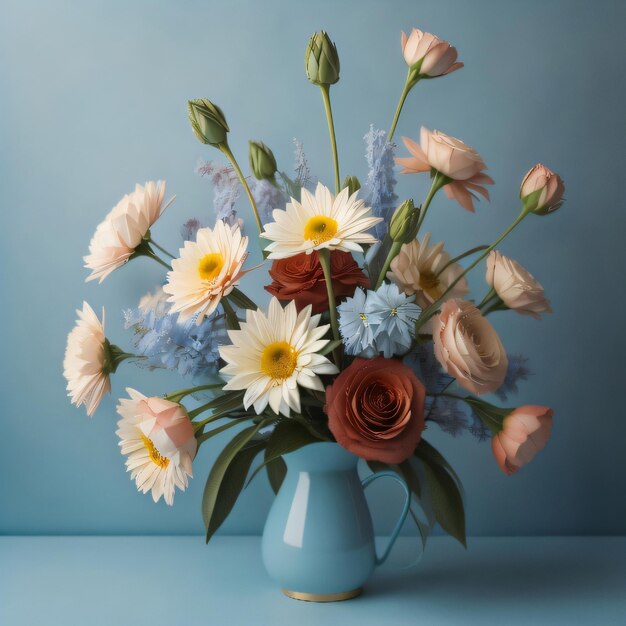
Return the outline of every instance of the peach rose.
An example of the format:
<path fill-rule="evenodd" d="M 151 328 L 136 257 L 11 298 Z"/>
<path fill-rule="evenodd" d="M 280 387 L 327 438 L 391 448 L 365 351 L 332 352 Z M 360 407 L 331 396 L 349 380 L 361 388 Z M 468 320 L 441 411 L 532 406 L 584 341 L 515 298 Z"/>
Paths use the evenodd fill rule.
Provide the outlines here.
<path fill-rule="evenodd" d="M 422 126 L 420 137 L 420 144 L 406 137 L 401 138 L 412 156 L 405 158 L 396 158 L 396 163 L 404 167 L 403 173 L 410 173 L 429 172 L 432 168 L 451 179 L 443 188 L 449 198 L 455 199 L 464 209 L 474 212 L 473 200 L 477 193 L 489 200 L 489 193 L 483 185 L 493 184 L 493 180 L 483 172 L 486 166 L 479 154 L 473 149 L 460 140 L 435 130 L 431 132 Z"/>
<path fill-rule="evenodd" d="M 540 191 L 537 197 L 532 200 L 532 210 L 535 214 L 544 215 L 555 211 L 561 206 L 565 187 L 561 177 L 542 164 L 537 164 L 527 173 L 523 180 L 520 190 L 520 198 L 524 201 L 532 194 Z"/>
<path fill-rule="evenodd" d="M 487 262 L 486 282 L 494 288 L 497 294 L 507 307 L 523 315 L 532 315 L 536 320 L 540 318 L 540 313 L 548 313 L 552 312 L 549 301 L 545 298 L 543 286 L 524 268 L 518 263 L 494 250 L 490 252 Z"/>
<path fill-rule="evenodd" d="M 516 409 L 504 418 L 502 430 L 493 436 L 492 443 L 492 450 L 496 461 L 501 470 L 508 475 L 512 475 L 531 460 L 546 444 L 551 433 L 553 411 L 547 407 L 535 405 L 527 405 Z"/>
<path fill-rule="evenodd" d="M 404 59 L 410 68 L 420 61 L 419 75 L 431 77 L 436 77 L 448 74 L 463 67 L 464 63 L 456 62 L 458 52 L 454 46 L 432 34 L 414 28 L 408 37 L 403 31 L 401 37 L 401 42 Z"/>
<path fill-rule="evenodd" d="M 411 369 L 398 360 L 377 357 L 372 359 L 356 358 L 349 367 L 342 371 L 333 383 L 326 390 L 326 410 L 329 420 L 329 428 L 339 444 L 361 458 L 389 463 L 399 463 L 407 459 L 415 450 L 425 425 L 424 414 L 425 387 L 416 377 Z"/>
<path fill-rule="evenodd" d="M 443 304 L 440 315 L 434 318 L 433 329 L 434 351 L 437 359 L 447 373 L 455 378 L 462 387 L 477 395 L 488 393 L 497 390 L 503 382 L 507 371 L 508 359 L 503 346 L 494 328 L 475 306 L 470 302 L 458 299 L 450 299 Z"/>

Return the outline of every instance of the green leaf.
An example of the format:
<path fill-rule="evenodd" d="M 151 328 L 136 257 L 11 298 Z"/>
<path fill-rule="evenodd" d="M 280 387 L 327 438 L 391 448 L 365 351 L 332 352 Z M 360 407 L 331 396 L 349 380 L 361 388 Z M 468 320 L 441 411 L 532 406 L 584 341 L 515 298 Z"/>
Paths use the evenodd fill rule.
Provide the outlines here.
<path fill-rule="evenodd" d="M 418 476 L 417 475 L 410 463 L 408 459 L 399 464 L 398 468 L 404 478 L 405 481 L 410 489 L 417 498 L 420 498 L 422 491 Z"/>
<path fill-rule="evenodd" d="M 462 496 L 456 475 L 442 456 L 429 444 L 422 439 L 415 452 L 416 456 L 422 463 L 429 494 L 437 521 L 444 530 L 466 547 L 465 515 Z"/>
<path fill-rule="evenodd" d="M 298 184 L 294 181 L 284 172 L 280 171 L 278 173 L 282 180 L 286 191 L 287 195 L 295 199 L 300 199 L 301 190 Z"/>
<path fill-rule="evenodd" d="M 319 442 L 320 440 L 316 437 L 303 425 L 297 421 L 291 418 L 287 418 L 278 422 L 267 443 L 265 454 L 264 462 L 256 468 L 250 477 L 247 484 L 249 485 L 259 471 L 275 460 L 308 444 Z"/>
<path fill-rule="evenodd" d="M 275 494 L 277 494 L 283 482 L 287 472 L 287 466 L 282 456 L 274 459 L 265 465 L 266 470 L 271 487 Z"/>
<path fill-rule="evenodd" d="M 342 346 L 343 342 L 342 340 L 332 340 L 323 348 L 317 353 L 323 356 L 324 356 L 330 353 L 337 348 L 341 346 Z"/>
<path fill-rule="evenodd" d="M 463 399 L 472 409 L 476 416 L 495 434 L 501 431 L 503 419 L 513 411 L 513 408 L 502 408 L 475 397 L 467 396 Z"/>
<path fill-rule="evenodd" d="M 246 309 L 255 310 L 259 307 L 247 296 L 243 292 L 237 288 L 234 288 L 228 296 L 228 297 L 238 308 L 242 309 Z"/>
<path fill-rule="evenodd" d="M 253 459 L 261 448 L 257 449 L 253 456 L 251 451 L 241 456 L 229 472 L 230 467 L 239 454 L 266 423 L 264 420 L 239 432 L 223 449 L 214 464 L 208 476 L 203 495 L 202 510 L 206 531 L 206 539 L 207 543 L 226 518 L 233 506 L 241 490 Z"/>
<path fill-rule="evenodd" d="M 244 391 L 227 391 L 221 395 L 204 405 L 207 409 L 211 409 L 215 411 L 233 410 L 239 408 L 243 408 L 243 403 Z"/>

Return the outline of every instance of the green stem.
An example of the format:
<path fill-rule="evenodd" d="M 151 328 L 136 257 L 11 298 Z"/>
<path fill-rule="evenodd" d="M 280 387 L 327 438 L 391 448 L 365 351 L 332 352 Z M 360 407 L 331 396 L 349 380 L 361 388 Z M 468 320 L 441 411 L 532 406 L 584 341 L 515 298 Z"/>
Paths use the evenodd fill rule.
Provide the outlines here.
<path fill-rule="evenodd" d="M 334 124 L 330 98 L 330 85 L 320 85 L 326 114 L 333 157 L 334 163 L 335 187 L 335 193 L 338 194 L 341 188 L 340 183 L 339 166 Z"/>
<path fill-rule="evenodd" d="M 402 242 L 393 242 L 391 246 L 388 254 L 382 267 L 378 278 L 376 283 L 375 290 L 378 290 L 380 286 L 381 286 L 388 271 L 391 263 L 393 260 L 399 253 L 402 247 Z"/>
<path fill-rule="evenodd" d="M 431 202 L 437 192 L 446 184 L 450 182 L 450 179 L 439 171 L 435 171 L 435 172 L 430 189 L 423 203 L 420 208 L 420 211 L 416 234 L 419 232 Z"/>
<path fill-rule="evenodd" d="M 486 249 L 489 246 L 485 245 L 480 245 L 482 246 L 477 246 L 463 253 L 462 253 L 451 259 L 437 272 L 436 277 L 440 276 L 447 268 L 461 260 L 466 257 Z"/>
<path fill-rule="evenodd" d="M 510 226 L 505 230 L 499 238 L 485 249 L 481 255 L 473 262 L 453 281 L 450 284 L 440 297 L 428 307 L 423 310 L 416 324 L 416 334 L 423 325 L 438 311 L 440 306 L 445 299 L 445 296 L 454 288 L 457 283 L 492 251 L 505 237 L 509 235 L 520 222 L 528 215 L 529 211 L 524 207 L 520 213 Z"/>
<path fill-rule="evenodd" d="M 494 287 L 491 287 L 484 297 L 483 299 L 477 307 L 477 308 L 481 309 L 487 306 L 490 302 L 494 300 L 494 298 L 498 298 L 497 292 L 496 291 Z"/>
<path fill-rule="evenodd" d="M 241 183 L 245 190 L 249 199 L 252 208 L 259 232 L 260 234 L 263 230 L 262 223 L 258 211 L 256 203 L 243 173 L 230 148 L 227 143 L 223 143 L 218 146 L 221 151 L 222 151 L 232 164 L 239 178 Z"/>
<path fill-rule="evenodd" d="M 332 282 L 331 268 L 330 263 L 330 250 L 321 248 L 318 252 L 319 259 L 324 275 L 326 285 L 331 326 L 332 333 L 335 340 L 340 340 L 337 317 L 336 304 Z M 337 367 L 341 367 L 341 353 L 339 348 L 333 349 L 333 357 Z"/>
<path fill-rule="evenodd" d="M 405 101 L 409 93 L 412 88 L 416 83 L 411 84 L 409 78 L 411 74 L 411 69 L 409 68 L 408 74 L 395 112 L 391 127 L 388 133 L 387 137 L 387 141 L 391 142 Z"/>
<path fill-rule="evenodd" d="M 165 395 L 163 399 L 169 400 L 175 402 L 179 402 L 186 396 L 194 393 L 199 391 L 219 388 L 220 390 L 223 386 L 223 384 L 206 384 L 187 388 L 175 391 Z"/>
<path fill-rule="evenodd" d="M 172 269 L 171 265 L 166 262 L 159 257 L 151 250 L 149 250 L 144 254 L 150 258 L 151 258 L 170 271 L 172 271 Z"/>
<path fill-rule="evenodd" d="M 173 259 L 177 258 L 157 243 L 152 239 L 147 240 L 155 247 L 163 253 Z"/>
<path fill-rule="evenodd" d="M 231 428 L 244 421 L 247 421 L 242 419 L 230 422 L 228 422 L 225 424 L 208 432 L 199 434 L 196 437 L 198 444 L 199 445 L 208 439 L 226 430 Z M 197 434 L 206 423 L 208 423 L 206 419 L 202 422 L 194 423 L 194 429 Z"/>

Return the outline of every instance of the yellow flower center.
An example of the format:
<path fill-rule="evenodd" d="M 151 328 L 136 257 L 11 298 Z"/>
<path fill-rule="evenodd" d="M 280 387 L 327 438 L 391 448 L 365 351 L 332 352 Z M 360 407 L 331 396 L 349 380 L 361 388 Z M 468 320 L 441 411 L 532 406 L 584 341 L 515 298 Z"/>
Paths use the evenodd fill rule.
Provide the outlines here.
<path fill-rule="evenodd" d="M 325 216 L 314 216 L 309 219 L 306 224 L 304 230 L 304 238 L 307 240 L 311 240 L 316 246 L 329 240 L 335 237 L 338 230 L 338 223 L 332 218 Z"/>
<path fill-rule="evenodd" d="M 438 299 L 440 295 L 440 281 L 436 274 L 431 271 L 420 271 L 419 286 L 428 296 L 434 300 Z"/>
<path fill-rule="evenodd" d="M 220 273 L 224 265 L 224 256 L 220 253 L 208 253 L 201 258 L 198 265 L 198 271 L 200 278 L 207 280 L 214 280 Z"/>
<path fill-rule="evenodd" d="M 282 341 L 278 341 L 267 345 L 264 349 L 261 355 L 261 369 L 266 375 L 275 380 L 283 380 L 289 378 L 295 369 L 297 364 L 298 353 L 289 343 Z"/>
<path fill-rule="evenodd" d="M 153 463 L 161 468 L 166 468 L 169 464 L 169 459 L 163 456 L 159 453 L 151 439 L 142 434 L 141 436 L 143 444 L 148 452 L 150 458 Z"/>

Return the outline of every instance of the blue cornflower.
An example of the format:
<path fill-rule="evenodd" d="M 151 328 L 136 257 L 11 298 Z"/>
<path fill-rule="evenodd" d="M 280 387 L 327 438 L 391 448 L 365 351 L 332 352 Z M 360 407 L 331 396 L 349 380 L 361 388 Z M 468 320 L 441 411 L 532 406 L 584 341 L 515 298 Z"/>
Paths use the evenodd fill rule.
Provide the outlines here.
<path fill-rule="evenodd" d="M 374 292 L 367 292 L 357 287 L 353 297 L 348 299 L 336 308 L 339 315 L 339 330 L 344 342 L 346 353 L 350 355 L 360 355 L 364 352 L 371 352 L 374 348 L 374 333 L 380 321 L 380 315 L 372 310 L 372 306 L 369 300 L 369 294 Z"/>
<path fill-rule="evenodd" d="M 374 334 L 374 339 L 377 351 L 382 352 L 384 357 L 389 358 L 393 356 L 404 354 L 411 346 L 415 333 L 415 323 L 421 311 L 420 307 L 413 303 L 415 296 L 408 296 L 401 292 L 396 284 L 383 284 L 377 291 L 368 293 L 367 302 L 369 309 L 379 321 Z"/>

